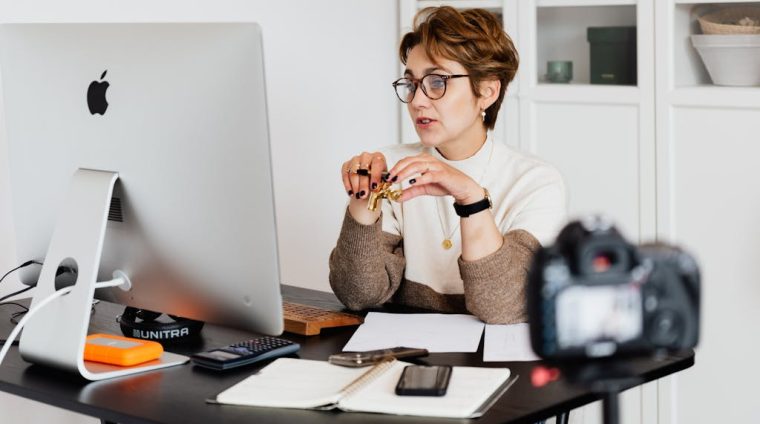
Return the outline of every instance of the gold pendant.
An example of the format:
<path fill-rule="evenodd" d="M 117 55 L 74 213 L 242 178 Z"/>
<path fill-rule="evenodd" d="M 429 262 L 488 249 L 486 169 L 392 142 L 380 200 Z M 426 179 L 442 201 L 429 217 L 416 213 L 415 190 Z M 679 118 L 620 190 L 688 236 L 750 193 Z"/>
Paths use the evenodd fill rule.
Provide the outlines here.
<path fill-rule="evenodd" d="M 452 241 L 449 239 L 445 239 L 442 243 L 442 247 L 447 250 L 449 250 L 453 245 Z"/>

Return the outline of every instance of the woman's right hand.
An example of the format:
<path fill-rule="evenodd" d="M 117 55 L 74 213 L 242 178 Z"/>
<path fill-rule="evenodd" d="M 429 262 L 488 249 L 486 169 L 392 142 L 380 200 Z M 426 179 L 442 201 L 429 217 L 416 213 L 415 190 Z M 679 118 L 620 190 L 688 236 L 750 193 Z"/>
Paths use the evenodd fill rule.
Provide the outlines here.
<path fill-rule="evenodd" d="M 347 194 L 350 196 L 349 211 L 354 219 L 358 222 L 365 225 L 370 225 L 377 221 L 381 207 L 374 211 L 367 210 L 367 203 L 370 191 L 375 190 L 382 182 L 382 174 L 387 171 L 387 164 L 384 155 L 378 152 L 364 152 L 343 163 L 341 171 L 343 183 Z"/>

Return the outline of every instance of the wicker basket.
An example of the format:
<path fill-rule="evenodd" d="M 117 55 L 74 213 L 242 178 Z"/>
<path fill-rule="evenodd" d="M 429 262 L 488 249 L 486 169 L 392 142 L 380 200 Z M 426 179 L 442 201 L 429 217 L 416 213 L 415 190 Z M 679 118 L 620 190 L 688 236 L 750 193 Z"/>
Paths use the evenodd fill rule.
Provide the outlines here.
<path fill-rule="evenodd" d="M 739 6 L 725 8 L 705 15 L 698 18 L 702 30 L 704 34 L 760 34 L 760 7 L 754 6 Z"/>

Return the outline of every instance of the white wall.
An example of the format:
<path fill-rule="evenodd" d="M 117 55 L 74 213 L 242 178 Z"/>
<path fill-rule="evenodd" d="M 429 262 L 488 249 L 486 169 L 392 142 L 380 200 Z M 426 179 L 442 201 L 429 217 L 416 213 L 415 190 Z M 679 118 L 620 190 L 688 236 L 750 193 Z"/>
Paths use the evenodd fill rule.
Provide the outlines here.
<path fill-rule="evenodd" d="M 357 2 L 348 0 L 275 2 L 271 1 L 165 1 L 160 3 L 147 1 L 33 1 L 17 2 L 1 0 L 0 5 L 0 21 L 48 21 L 59 22 L 82 21 L 208 21 L 251 20 L 260 22 L 263 27 L 276 193 L 283 281 L 290 284 L 327 290 L 327 256 L 337 237 L 346 196 L 339 178 L 340 164 L 350 156 L 363 150 L 397 142 L 398 124 L 396 99 L 390 86 L 396 75 L 397 11 L 395 2 L 381 0 Z M 0 240 L 0 267 L 15 263 L 8 205 L 7 150 L 3 131 L 0 141 Z"/>
<path fill-rule="evenodd" d="M 337 238 L 346 199 L 339 173 L 341 163 L 357 152 L 398 142 L 397 100 L 389 84 L 397 77 L 396 44 L 398 40 L 397 2 L 386 0 L 292 0 L 288 1 L 244 0 L 180 0 L 160 1 L 70 0 L 63 2 L 51 0 L 0 1 L 0 22 L 123 22 L 166 21 L 257 21 L 263 27 L 274 171 L 282 278 L 284 283 L 329 291 L 327 257 Z M 0 270 L 8 270 L 16 263 L 9 191 L 7 149 L 4 124 L 0 119 Z M 44 422 L 90 422 L 94 420 L 70 414 L 58 414 L 57 410 L 30 406 L 35 404 L 0 394 L 0 414 L 5 422 L 21 423 Z M 15 280 L 0 286 L 0 294 L 8 293 L 20 285 Z"/>

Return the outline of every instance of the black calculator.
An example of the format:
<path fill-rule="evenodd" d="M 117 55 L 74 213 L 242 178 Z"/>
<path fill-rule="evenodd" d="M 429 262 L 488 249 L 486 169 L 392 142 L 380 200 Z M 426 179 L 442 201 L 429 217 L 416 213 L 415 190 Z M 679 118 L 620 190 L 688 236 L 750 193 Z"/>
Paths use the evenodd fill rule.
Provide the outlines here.
<path fill-rule="evenodd" d="M 266 360 L 294 353 L 298 351 L 301 346 L 297 343 L 276 337 L 264 336 L 223 347 L 192 355 L 191 359 L 194 364 L 204 367 L 216 370 L 225 370 Z"/>

